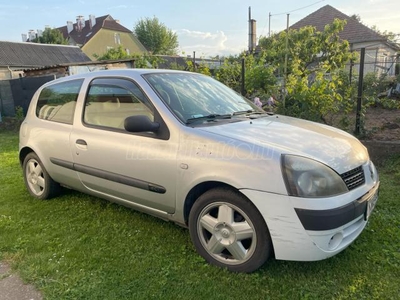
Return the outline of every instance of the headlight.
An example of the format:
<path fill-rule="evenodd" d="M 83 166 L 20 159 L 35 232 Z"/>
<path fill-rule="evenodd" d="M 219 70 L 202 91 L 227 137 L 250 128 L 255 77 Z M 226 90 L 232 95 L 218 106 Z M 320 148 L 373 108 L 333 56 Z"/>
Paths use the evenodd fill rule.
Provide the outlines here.
<path fill-rule="evenodd" d="M 341 177 L 337 173 L 327 166 L 314 160 L 298 156 L 288 155 L 282 155 L 282 171 L 288 192 L 290 196 L 303 197 L 311 198 L 312 197 L 327 197 L 336 195 L 347 192 L 348 189 Z"/>

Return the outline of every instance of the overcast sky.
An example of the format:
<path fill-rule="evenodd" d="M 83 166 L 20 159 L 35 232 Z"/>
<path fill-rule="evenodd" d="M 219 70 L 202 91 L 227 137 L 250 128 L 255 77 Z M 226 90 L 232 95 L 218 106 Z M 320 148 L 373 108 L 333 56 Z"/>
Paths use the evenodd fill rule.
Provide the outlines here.
<path fill-rule="evenodd" d="M 196 50 L 196 56 L 208 57 L 218 55 L 236 54 L 247 48 L 248 34 L 248 9 L 251 5 L 253 19 L 257 20 L 257 37 L 268 35 L 268 27 L 269 13 L 271 13 L 271 31 L 276 32 L 286 28 L 286 13 L 290 12 L 290 24 L 294 23 L 320 8 L 329 4 L 347 15 L 358 14 L 363 22 L 369 26 L 375 25 L 382 31 L 387 30 L 400 34 L 400 4 L 398 0 L 306 0 L 302 1 L 288 0 L 204 0 L 200 1 L 184 0 L 155 0 L 149 1 L 127 0 L 70 0 L 66 1 L 54 0 L 0 0 L 0 40 L 21 42 L 21 33 L 26 33 L 31 29 L 43 29 L 47 24 L 51 27 L 60 27 L 66 25 L 66 21 L 75 21 L 77 15 L 84 15 L 86 20 L 91 13 L 97 17 L 109 14 L 115 19 L 119 19 L 122 25 L 131 30 L 140 18 L 151 17 L 155 16 L 169 28 L 177 32 L 181 53 L 192 54 Z"/>

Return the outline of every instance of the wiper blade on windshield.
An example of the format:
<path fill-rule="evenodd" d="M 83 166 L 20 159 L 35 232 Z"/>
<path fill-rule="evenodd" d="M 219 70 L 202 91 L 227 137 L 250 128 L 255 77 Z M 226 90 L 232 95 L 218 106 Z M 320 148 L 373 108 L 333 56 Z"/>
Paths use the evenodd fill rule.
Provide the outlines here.
<path fill-rule="evenodd" d="M 190 118 L 186 120 L 186 124 L 190 124 L 197 121 L 201 120 L 205 120 L 210 121 L 218 119 L 230 119 L 232 116 L 232 114 L 222 114 L 224 115 L 218 114 L 209 114 L 211 115 L 202 116 L 198 116 Z"/>
<path fill-rule="evenodd" d="M 267 116 L 273 115 L 273 113 L 268 112 L 264 111 L 248 110 L 246 111 L 242 111 L 234 112 L 232 115 L 234 116 L 247 115 L 245 116 L 251 119 L 254 119 Z"/>
<path fill-rule="evenodd" d="M 233 115 L 234 116 L 246 114 L 265 114 L 265 112 L 263 112 L 252 110 L 245 110 L 247 111 L 242 111 L 234 112 Z"/>

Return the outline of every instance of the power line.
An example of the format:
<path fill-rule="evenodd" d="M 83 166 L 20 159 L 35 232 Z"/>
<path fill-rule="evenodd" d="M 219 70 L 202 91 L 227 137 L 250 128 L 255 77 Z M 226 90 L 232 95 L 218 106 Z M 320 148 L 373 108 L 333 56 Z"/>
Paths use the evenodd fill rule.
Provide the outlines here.
<path fill-rule="evenodd" d="M 277 16 L 286 14 L 301 10 L 312 6 L 319 3 L 323 2 L 326 0 L 321 0 L 316 2 L 315 2 L 309 5 L 299 8 L 286 12 L 274 14 L 269 15 L 271 16 Z"/>

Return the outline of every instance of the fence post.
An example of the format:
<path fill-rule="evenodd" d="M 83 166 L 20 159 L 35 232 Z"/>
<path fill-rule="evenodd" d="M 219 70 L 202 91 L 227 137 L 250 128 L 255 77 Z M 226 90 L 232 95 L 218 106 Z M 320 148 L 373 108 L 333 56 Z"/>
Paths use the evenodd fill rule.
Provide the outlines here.
<path fill-rule="evenodd" d="M 242 78 L 241 87 L 241 92 L 242 96 L 245 96 L 245 59 L 243 58 L 242 57 L 241 73 L 241 80 Z"/>
<path fill-rule="evenodd" d="M 0 87 L 0 123 L 2 122 L 2 118 L 3 106 L 3 102 L 1 92 L 1 85 Z"/>
<path fill-rule="evenodd" d="M 356 135 L 360 135 L 361 129 L 361 113 L 362 105 L 363 85 L 363 79 L 365 55 L 365 48 L 361 48 L 360 57 L 359 77 L 358 90 L 357 103 L 356 120 L 355 133 Z"/>

